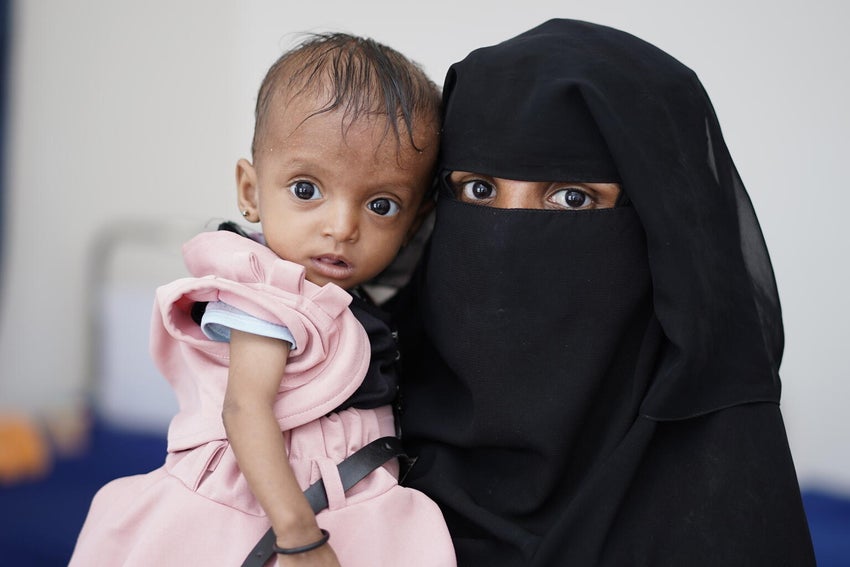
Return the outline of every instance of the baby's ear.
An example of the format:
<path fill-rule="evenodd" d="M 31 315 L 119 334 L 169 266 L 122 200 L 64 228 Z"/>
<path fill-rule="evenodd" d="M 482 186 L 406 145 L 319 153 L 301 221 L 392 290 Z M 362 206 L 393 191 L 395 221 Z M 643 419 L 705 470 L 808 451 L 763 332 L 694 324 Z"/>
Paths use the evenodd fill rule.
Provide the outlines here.
<path fill-rule="evenodd" d="M 239 210 L 244 219 L 250 222 L 258 222 L 260 219 L 259 204 L 259 200 L 256 171 L 253 165 L 247 159 L 240 159 L 237 163 L 236 169 L 237 199 Z"/>

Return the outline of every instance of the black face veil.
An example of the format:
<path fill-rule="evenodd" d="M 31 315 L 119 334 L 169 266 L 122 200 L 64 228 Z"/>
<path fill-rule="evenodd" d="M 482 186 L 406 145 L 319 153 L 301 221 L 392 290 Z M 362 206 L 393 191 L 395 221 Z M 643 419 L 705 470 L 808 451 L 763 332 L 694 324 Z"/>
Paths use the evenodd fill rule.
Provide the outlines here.
<path fill-rule="evenodd" d="M 552 21 L 502 44 L 476 51 L 448 72 L 442 162 L 443 169 L 470 171 L 511 179 L 563 181 L 620 181 L 633 203 L 647 237 L 655 311 L 670 344 L 653 381 L 653 392 L 642 411 L 658 420 L 685 417 L 752 400 L 778 400 L 778 367 L 782 351 L 783 335 L 779 303 L 767 251 L 751 205 L 727 149 L 710 102 L 694 73 L 670 56 L 633 36 L 607 28 L 575 22 Z M 545 263 L 525 277 L 545 276 Z M 616 168 L 612 173 L 605 150 L 609 151 Z"/>
<path fill-rule="evenodd" d="M 765 449 L 765 468 L 782 470 L 780 484 L 791 492 L 791 504 L 769 512 L 807 534 L 777 404 L 780 393 L 778 371 L 783 345 L 781 313 L 770 261 L 754 211 L 723 140 L 711 103 L 694 73 L 666 53 L 626 33 L 581 21 L 553 20 L 500 44 L 477 50 L 449 70 L 445 84 L 441 168 L 519 180 L 621 183 L 632 206 L 582 212 L 492 209 L 458 202 L 445 192 L 438 201 L 436 225 L 406 307 L 419 318 L 403 327 L 403 435 L 411 453 L 419 458 L 408 482 L 438 500 L 453 533 L 461 564 L 488 565 L 632 564 L 643 553 L 636 548 L 663 541 L 658 523 L 673 522 L 704 495 L 696 491 L 667 504 L 640 480 L 653 469 L 659 482 L 683 467 L 702 467 L 707 485 L 734 474 L 738 457 L 776 440 L 778 449 Z M 764 430 L 767 439 L 743 433 L 712 467 L 676 461 L 677 445 L 661 434 L 674 423 L 700 424 L 692 440 L 685 440 L 697 462 L 704 457 L 699 444 L 726 444 L 715 430 Z M 745 417 L 717 426 L 717 414 L 729 415 L 742 406 L 768 406 L 769 417 Z M 723 538 L 739 541 L 731 555 L 764 542 L 743 530 Z M 687 564 L 693 564 L 691 540 L 671 528 Z M 645 511 L 648 522 L 639 510 L 649 500 L 658 509 Z M 675 477 L 696 487 L 700 480 Z M 811 550 L 803 537 L 801 557 Z"/>

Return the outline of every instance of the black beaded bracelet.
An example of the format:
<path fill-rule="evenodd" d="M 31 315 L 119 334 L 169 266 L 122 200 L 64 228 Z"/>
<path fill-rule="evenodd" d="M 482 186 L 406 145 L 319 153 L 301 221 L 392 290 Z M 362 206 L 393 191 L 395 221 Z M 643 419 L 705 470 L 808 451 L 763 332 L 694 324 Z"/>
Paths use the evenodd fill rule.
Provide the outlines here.
<path fill-rule="evenodd" d="M 291 548 L 283 548 L 279 547 L 275 544 L 272 549 L 275 553 L 285 555 L 294 555 L 309 552 L 322 546 L 328 542 L 330 536 L 329 532 L 324 529 L 320 529 L 322 536 L 318 541 L 303 546 Z"/>

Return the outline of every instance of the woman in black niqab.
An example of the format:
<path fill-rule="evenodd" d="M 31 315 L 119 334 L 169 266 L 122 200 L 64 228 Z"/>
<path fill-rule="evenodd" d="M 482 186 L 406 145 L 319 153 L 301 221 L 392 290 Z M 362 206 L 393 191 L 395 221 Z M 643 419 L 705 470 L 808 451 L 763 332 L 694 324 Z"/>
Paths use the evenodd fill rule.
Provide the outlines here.
<path fill-rule="evenodd" d="M 694 73 L 661 50 L 624 32 L 584 22 L 553 20 L 498 45 L 477 50 L 450 68 L 445 82 L 440 195 L 433 234 L 413 283 L 400 297 L 403 380 L 402 435 L 409 453 L 418 460 L 405 481 L 438 501 L 452 532 L 461 566 L 704 565 L 814 565 L 811 542 L 779 407 L 779 365 L 784 344 L 780 308 L 769 257 L 754 211 L 726 147 L 711 103 Z M 579 211 L 503 209 L 470 204 L 456 198 L 446 177 L 455 170 L 512 180 L 618 183 L 626 195 L 615 208 Z"/>

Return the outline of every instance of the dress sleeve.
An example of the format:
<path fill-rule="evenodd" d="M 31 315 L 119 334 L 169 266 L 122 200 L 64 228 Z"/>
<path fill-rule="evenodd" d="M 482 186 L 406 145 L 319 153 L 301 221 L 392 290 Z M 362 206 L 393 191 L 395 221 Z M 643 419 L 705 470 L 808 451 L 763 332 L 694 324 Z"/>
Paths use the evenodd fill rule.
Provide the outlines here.
<path fill-rule="evenodd" d="M 231 329 L 242 331 L 253 334 L 282 340 L 291 344 L 291 350 L 296 350 L 297 346 L 294 337 L 286 326 L 273 323 L 263 320 L 221 301 L 215 301 L 207 304 L 201 323 L 201 329 L 206 337 L 216 342 L 229 342 Z"/>
<path fill-rule="evenodd" d="M 228 343 L 208 339 L 193 312 L 198 303 L 222 302 L 260 320 L 287 328 L 298 348 L 289 354 L 273 409 L 282 431 L 292 429 L 329 413 L 346 401 L 362 384 L 369 365 L 371 350 L 368 334 L 348 307 L 353 296 L 333 283 L 320 286 L 306 280 L 304 266 L 281 259 L 265 246 L 228 231 L 213 231 L 199 234 L 183 246 L 184 258 L 191 277 L 184 277 L 159 287 L 152 316 L 150 350 L 157 369 L 173 385 L 181 410 L 172 421 L 169 433 L 169 451 L 179 451 L 213 439 L 227 438 L 221 422 L 221 402 L 227 381 L 230 351 Z"/>

